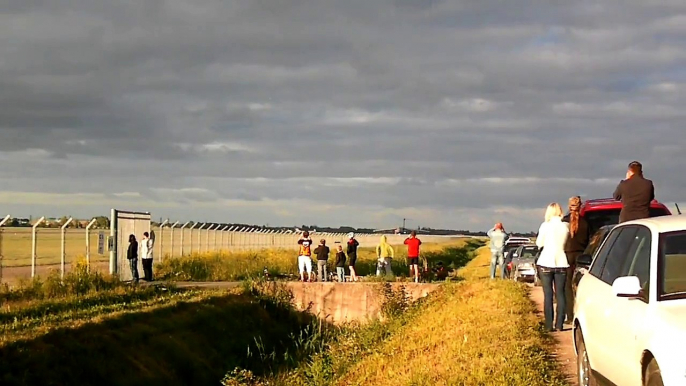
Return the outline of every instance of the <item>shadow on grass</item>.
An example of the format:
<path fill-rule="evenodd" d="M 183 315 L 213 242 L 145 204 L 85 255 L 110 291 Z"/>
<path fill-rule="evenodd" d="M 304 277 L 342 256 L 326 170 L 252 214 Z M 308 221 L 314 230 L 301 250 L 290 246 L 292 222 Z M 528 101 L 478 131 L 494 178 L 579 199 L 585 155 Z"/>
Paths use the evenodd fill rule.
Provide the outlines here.
<path fill-rule="evenodd" d="M 245 294 L 237 295 L 217 295 L 198 302 L 186 302 L 148 312 L 128 314 L 99 323 L 90 323 L 75 329 L 62 328 L 32 340 L 16 342 L 0 348 L 0 384 L 5 385 L 193 385 L 217 385 L 228 369 L 237 367 L 249 369 L 257 374 L 267 373 L 278 368 L 296 365 L 304 356 L 298 356 L 299 344 L 308 339 L 302 332 L 317 334 L 316 329 L 306 327 L 316 323 L 313 317 L 276 303 Z"/>

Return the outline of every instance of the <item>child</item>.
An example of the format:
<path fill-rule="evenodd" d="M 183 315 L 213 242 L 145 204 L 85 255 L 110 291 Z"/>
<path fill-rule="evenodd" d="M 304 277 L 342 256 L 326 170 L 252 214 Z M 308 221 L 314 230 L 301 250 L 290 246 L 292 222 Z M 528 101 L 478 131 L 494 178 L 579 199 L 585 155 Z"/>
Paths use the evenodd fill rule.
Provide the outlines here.
<path fill-rule="evenodd" d="M 324 282 L 328 281 L 327 274 L 327 264 L 330 252 L 329 247 L 325 245 L 327 240 L 321 239 L 318 247 L 314 251 L 317 256 L 317 260 L 318 280 Z"/>
<path fill-rule="evenodd" d="M 341 245 L 338 246 L 338 251 L 336 255 L 336 270 L 338 277 L 338 281 L 341 282 L 345 282 L 345 272 L 344 268 L 345 266 L 346 256 Z"/>

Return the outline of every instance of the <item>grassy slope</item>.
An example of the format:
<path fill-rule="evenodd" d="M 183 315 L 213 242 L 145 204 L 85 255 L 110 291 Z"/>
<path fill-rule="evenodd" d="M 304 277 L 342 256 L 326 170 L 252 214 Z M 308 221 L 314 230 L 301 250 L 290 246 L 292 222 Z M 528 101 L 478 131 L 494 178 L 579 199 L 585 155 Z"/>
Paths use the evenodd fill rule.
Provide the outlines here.
<path fill-rule="evenodd" d="M 81 296 L 68 296 L 60 298 L 15 302 L 0 313 L 0 328 L 3 332 L 0 344 L 0 385 L 162 385 L 217 384 L 228 369 L 238 366 L 260 373 L 299 359 L 297 344 L 316 332 L 311 316 L 296 312 L 282 300 L 244 293 L 237 289 L 229 292 L 143 288 L 118 288 Z M 261 357 L 262 353 L 275 353 L 278 357 L 267 360 Z"/>
<path fill-rule="evenodd" d="M 401 328 L 375 350 L 368 354 L 334 384 L 339 385 L 475 385 L 566 385 L 557 366 L 547 353 L 549 342 L 542 331 L 532 303 L 528 298 L 525 286 L 506 281 L 486 281 L 489 257 L 487 249 L 481 249 L 478 257 L 459 273 L 466 279 L 462 283 L 445 285 L 407 325 Z"/>
<path fill-rule="evenodd" d="M 296 251 L 275 249 L 258 252 L 233 252 L 198 254 L 181 258 L 169 259 L 155 267 L 157 279 L 204 281 L 228 281 L 241 280 L 260 275 L 266 266 L 272 275 L 285 274 L 298 275 Z M 376 255 L 373 248 L 359 248 L 356 268 L 358 276 L 375 275 L 376 271 Z M 431 262 L 447 247 L 458 248 L 465 245 L 468 241 L 460 240 L 443 243 L 427 243 L 422 246 L 422 254 Z M 408 269 L 406 261 L 406 248 L 402 246 L 395 246 L 396 255 L 392 262 L 392 270 L 395 275 L 408 275 Z M 456 266 L 462 266 L 459 256 L 455 256 L 455 260 L 444 258 L 443 263 L 447 265 L 454 260 Z M 333 250 L 329 262 L 329 270 L 334 270 L 333 264 L 335 260 Z"/>

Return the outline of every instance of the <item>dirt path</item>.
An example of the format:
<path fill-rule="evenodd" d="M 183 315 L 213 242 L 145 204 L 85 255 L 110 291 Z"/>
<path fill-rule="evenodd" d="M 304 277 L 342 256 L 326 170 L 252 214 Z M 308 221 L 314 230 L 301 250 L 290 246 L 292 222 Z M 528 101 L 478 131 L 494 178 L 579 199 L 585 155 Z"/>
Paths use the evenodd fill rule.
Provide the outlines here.
<path fill-rule="evenodd" d="M 576 358 L 573 341 L 573 332 L 570 326 L 565 325 L 565 330 L 561 332 L 554 332 L 552 335 L 556 342 L 555 348 L 553 354 L 560 363 L 562 367 L 562 369 L 571 385 L 578 385 L 576 377 Z M 543 318 L 543 307 L 544 297 L 542 287 L 530 286 L 530 297 L 536 304 L 541 318 Z"/>

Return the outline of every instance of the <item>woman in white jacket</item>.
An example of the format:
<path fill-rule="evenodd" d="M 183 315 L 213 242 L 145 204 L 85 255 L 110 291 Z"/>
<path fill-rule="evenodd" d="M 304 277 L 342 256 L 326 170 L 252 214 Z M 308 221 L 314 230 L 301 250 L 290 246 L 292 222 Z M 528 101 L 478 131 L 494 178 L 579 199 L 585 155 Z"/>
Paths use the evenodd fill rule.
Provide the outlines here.
<path fill-rule="evenodd" d="M 569 236 L 569 224 L 562 221 L 563 213 L 559 203 L 551 203 L 547 208 L 545 214 L 545 221 L 541 224 L 535 244 L 542 250 L 536 264 L 538 269 L 544 293 L 544 305 L 545 327 L 547 331 L 553 331 L 553 294 L 554 292 L 557 304 L 555 323 L 555 330 L 562 331 L 566 313 L 565 296 L 565 286 L 568 264 L 564 249 L 566 241 Z"/>

